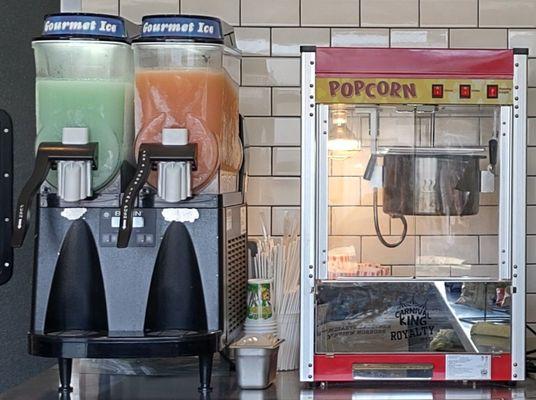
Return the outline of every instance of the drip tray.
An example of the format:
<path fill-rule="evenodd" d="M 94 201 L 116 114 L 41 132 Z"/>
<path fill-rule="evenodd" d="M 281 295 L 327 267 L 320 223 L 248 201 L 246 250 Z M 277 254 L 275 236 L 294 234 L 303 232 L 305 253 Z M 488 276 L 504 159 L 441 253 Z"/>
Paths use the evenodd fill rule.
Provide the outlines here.
<path fill-rule="evenodd" d="M 380 363 L 357 363 L 352 365 L 353 376 L 353 380 L 412 380 L 410 379 L 421 380 L 432 379 L 433 373 L 433 364 L 425 363 Z"/>

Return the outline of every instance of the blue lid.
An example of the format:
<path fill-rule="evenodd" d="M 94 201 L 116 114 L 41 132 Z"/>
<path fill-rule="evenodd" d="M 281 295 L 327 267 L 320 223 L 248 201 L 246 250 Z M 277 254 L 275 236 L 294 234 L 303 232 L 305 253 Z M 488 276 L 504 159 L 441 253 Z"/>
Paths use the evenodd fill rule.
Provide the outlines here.
<path fill-rule="evenodd" d="M 224 43 L 224 37 L 221 20 L 215 17 L 187 15 L 149 15 L 142 18 L 142 29 L 139 41 L 158 40 L 181 40 L 214 43 Z"/>
<path fill-rule="evenodd" d="M 124 20 L 120 17 L 110 15 L 83 13 L 62 13 L 58 14 L 52 14 L 45 16 L 44 25 L 42 35 L 39 39 L 59 39 L 82 38 L 91 38 L 101 40 L 127 41 L 127 34 Z"/>

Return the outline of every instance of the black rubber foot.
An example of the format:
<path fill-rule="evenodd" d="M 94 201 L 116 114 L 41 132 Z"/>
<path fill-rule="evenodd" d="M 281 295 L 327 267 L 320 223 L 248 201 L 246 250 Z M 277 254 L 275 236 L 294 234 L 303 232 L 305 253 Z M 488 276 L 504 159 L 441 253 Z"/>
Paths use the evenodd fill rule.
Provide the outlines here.
<path fill-rule="evenodd" d="M 72 367 L 72 359 L 68 358 L 59 358 L 58 361 L 60 380 L 60 386 L 57 391 L 62 394 L 66 393 L 70 393 L 74 390 L 70 385 L 71 381 Z"/>
<path fill-rule="evenodd" d="M 207 393 L 211 391 L 211 379 L 213 359 L 213 353 L 203 353 L 199 355 L 199 365 L 200 385 L 198 389 L 200 393 Z"/>

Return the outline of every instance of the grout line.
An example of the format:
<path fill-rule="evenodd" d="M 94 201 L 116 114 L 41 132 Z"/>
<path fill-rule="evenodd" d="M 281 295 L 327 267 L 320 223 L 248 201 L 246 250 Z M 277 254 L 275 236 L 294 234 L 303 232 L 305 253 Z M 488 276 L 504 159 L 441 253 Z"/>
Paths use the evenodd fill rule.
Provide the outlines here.
<path fill-rule="evenodd" d="M 418 0 L 418 25 L 416 26 L 421 27 L 421 0 Z"/>
<path fill-rule="evenodd" d="M 477 13 L 476 18 L 477 16 L 477 21 L 476 28 L 478 29 L 480 26 L 480 0 L 477 0 Z"/>

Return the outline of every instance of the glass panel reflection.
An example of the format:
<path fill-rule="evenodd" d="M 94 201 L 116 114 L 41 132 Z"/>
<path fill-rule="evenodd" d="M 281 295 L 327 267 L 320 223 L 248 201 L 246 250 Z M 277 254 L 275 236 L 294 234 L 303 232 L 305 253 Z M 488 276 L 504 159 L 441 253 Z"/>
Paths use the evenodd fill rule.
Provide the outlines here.
<path fill-rule="evenodd" d="M 319 285 L 317 293 L 316 334 L 316 353 L 413 352 L 468 352 L 501 353 L 510 351 L 510 285 L 500 282 L 365 282 L 326 282 Z"/>

